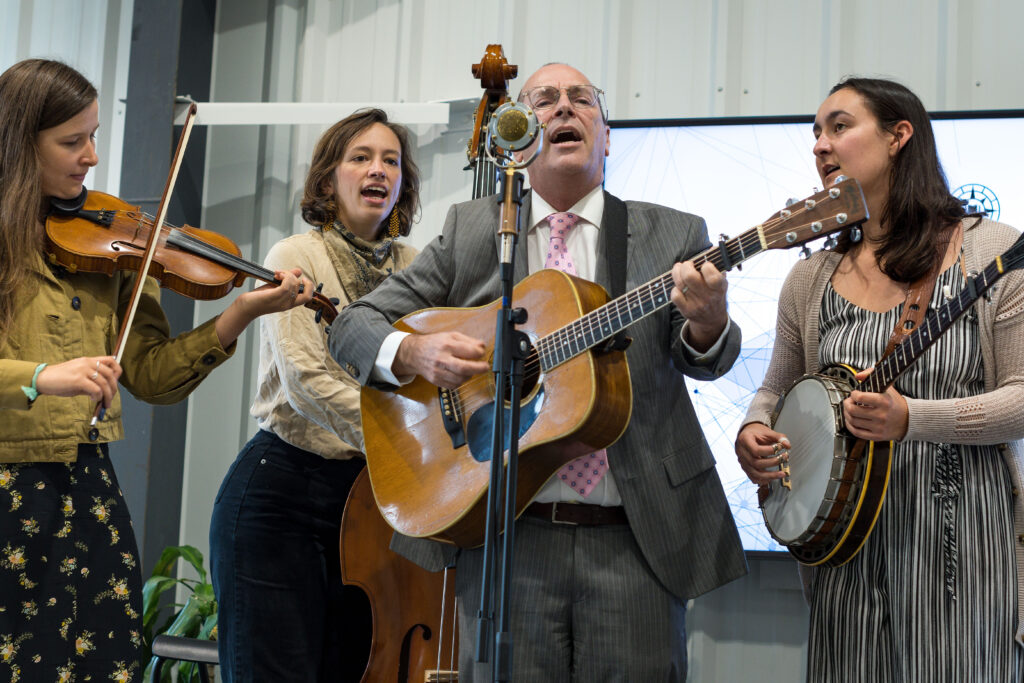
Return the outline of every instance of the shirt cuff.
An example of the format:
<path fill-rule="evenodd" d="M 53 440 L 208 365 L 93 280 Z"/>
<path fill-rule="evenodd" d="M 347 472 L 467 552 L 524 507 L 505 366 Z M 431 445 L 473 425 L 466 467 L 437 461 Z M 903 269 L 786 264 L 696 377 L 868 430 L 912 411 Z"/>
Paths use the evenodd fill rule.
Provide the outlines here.
<path fill-rule="evenodd" d="M 374 382 L 401 386 L 407 384 L 413 380 L 416 375 L 411 375 L 400 378 L 393 373 L 392 366 L 396 357 L 398 348 L 403 340 L 410 334 L 406 332 L 396 331 L 391 333 L 386 337 L 381 345 L 375 360 L 374 366 L 370 379 Z"/>
<path fill-rule="evenodd" d="M 712 365 L 717 360 L 725 345 L 726 340 L 731 327 L 731 319 L 727 319 L 727 324 L 718 338 L 712 346 L 706 351 L 702 353 L 697 351 L 685 341 L 686 333 L 690 321 L 685 321 L 680 333 L 681 340 L 684 352 L 691 364 L 701 366 Z"/>

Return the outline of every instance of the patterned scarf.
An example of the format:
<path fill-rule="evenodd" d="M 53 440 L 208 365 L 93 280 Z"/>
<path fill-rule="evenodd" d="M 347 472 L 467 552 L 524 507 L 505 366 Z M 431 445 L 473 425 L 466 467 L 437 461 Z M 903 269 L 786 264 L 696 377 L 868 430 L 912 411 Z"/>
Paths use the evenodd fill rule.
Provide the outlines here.
<path fill-rule="evenodd" d="M 332 223 L 323 225 L 321 229 L 326 250 L 335 268 L 346 294 L 351 302 L 369 293 L 393 272 L 395 264 L 391 247 L 395 238 L 387 237 L 373 241 L 367 241 L 353 234 L 336 219 Z"/>

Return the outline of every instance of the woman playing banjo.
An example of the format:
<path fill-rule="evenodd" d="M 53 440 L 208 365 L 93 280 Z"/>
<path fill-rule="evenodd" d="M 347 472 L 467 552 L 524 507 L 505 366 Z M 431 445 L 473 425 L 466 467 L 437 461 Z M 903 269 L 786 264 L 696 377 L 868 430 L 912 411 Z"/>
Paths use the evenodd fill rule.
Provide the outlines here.
<path fill-rule="evenodd" d="M 810 602 L 808 681 L 1020 681 L 1024 676 L 1020 579 L 1024 558 L 1024 503 L 1020 495 L 1024 454 L 1013 441 L 1024 438 L 1024 277 L 1016 270 L 1001 280 L 884 393 L 853 391 L 840 403 L 846 429 L 858 439 L 894 443 L 888 490 L 874 529 L 859 552 L 843 566 L 816 568 L 806 576 Z M 787 475 L 780 469 L 799 436 L 770 429 L 775 402 L 802 376 L 838 362 L 862 371 L 856 377 L 862 381 L 882 355 L 912 283 L 932 272 L 937 274 L 928 307 L 936 309 L 969 285 L 967 275 L 981 270 L 1016 240 L 1016 229 L 968 214 L 950 193 L 938 158 L 929 119 L 920 100 L 902 85 L 883 79 L 848 78 L 835 86 L 818 110 L 814 123 L 816 168 L 827 187 L 841 174 L 860 181 L 870 214 L 859 242 L 845 234 L 835 251 L 817 253 L 791 270 L 780 296 L 776 338 L 771 364 L 736 440 L 736 453 L 747 476 L 762 487 Z"/>

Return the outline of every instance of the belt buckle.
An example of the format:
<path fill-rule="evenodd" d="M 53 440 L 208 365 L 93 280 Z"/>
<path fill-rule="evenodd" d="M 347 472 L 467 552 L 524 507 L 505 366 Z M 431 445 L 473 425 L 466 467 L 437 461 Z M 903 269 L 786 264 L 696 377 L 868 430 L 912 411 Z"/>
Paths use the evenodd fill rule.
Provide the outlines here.
<path fill-rule="evenodd" d="M 580 524 L 577 522 L 561 520 L 556 519 L 556 517 L 559 506 L 562 503 L 556 502 L 552 503 L 551 515 L 551 519 L 550 521 L 554 524 L 559 524 L 573 526 L 577 526 Z M 573 503 L 569 503 L 570 505 Z"/>

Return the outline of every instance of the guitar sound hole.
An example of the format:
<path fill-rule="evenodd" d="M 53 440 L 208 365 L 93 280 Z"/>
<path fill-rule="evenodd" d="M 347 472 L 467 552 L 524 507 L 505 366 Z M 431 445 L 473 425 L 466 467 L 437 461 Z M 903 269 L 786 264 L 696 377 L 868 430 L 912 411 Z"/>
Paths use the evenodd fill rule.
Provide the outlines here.
<path fill-rule="evenodd" d="M 540 381 L 540 363 L 539 356 L 532 346 L 529 354 L 524 362 L 523 379 L 523 383 L 520 396 L 522 403 L 531 399 L 536 392 Z M 505 394 L 505 401 L 506 405 L 510 402 L 511 396 L 511 382 L 506 377 Z"/>

